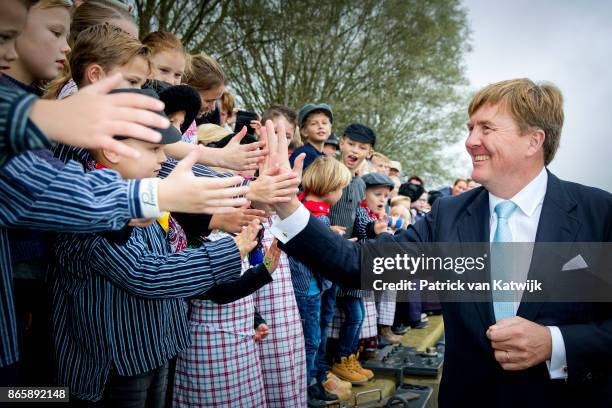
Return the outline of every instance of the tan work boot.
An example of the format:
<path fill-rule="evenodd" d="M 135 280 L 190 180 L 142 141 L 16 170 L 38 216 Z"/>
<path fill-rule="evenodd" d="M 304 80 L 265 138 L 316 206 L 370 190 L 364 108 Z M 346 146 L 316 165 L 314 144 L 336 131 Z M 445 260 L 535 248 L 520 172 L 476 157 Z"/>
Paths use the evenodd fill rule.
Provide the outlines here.
<path fill-rule="evenodd" d="M 343 381 L 341 380 L 330 372 L 327 377 L 327 378 L 322 384 L 325 390 L 330 393 L 338 396 L 339 400 L 349 400 L 351 396 L 351 392 L 352 386 L 350 382 Z M 348 388 L 345 386 L 348 385 Z"/>
<path fill-rule="evenodd" d="M 381 326 L 380 329 L 380 334 L 381 338 L 382 338 L 389 343 L 394 344 L 400 344 L 402 339 L 402 336 L 395 335 L 392 331 L 390 326 Z"/>
<path fill-rule="evenodd" d="M 341 387 L 350 391 L 352 389 L 352 385 L 350 382 L 342 380 L 335 375 L 331 372 L 328 372 L 327 379 L 331 379 L 339 384 Z"/>
<path fill-rule="evenodd" d="M 334 363 L 332 367 L 332 372 L 340 378 L 344 380 L 348 381 L 352 384 L 362 384 L 367 382 L 368 378 L 360 373 L 354 370 L 353 365 L 347 357 L 341 357 L 340 363 Z"/>
<path fill-rule="evenodd" d="M 358 360 L 359 354 L 358 352 L 355 356 L 355 354 L 350 355 L 348 359 L 350 367 L 355 371 L 365 377 L 368 381 L 374 377 L 374 374 L 372 370 L 366 369 L 363 368 Z"/>

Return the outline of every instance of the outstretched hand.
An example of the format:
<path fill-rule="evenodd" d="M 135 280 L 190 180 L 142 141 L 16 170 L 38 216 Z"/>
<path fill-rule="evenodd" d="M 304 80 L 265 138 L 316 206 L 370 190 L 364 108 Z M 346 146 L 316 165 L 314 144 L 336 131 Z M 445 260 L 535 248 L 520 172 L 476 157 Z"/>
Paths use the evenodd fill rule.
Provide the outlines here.
<path fill-rule="evenodd" d="M 215 165 L 224 168 L 239 171 L 254 170 L 258 169 L 260 163 L 263 162 L 268 153 L 265 141 L 261 140 L 257 142 L 246 144 L 239 144 L 247 134 L 247 128 L 245 125 L 230 141 L 223 149 L 214 149 L 212 156 L 216 158 Z"/>
<path fill-rule="evenodd" d="M 243 180 L 240 176 L 221 178 L 197 177 L 193 174 L 192 169 L 198 158 L 200 152 L 196 149 L 178 163 L 168 177 L 159 181 L 158 188 L 158 206 L 161 210 L 191 213 L 204 213 L 213 214 L 235 212 L 241 207 L 247 204 L 247 199 L 243 197 L 248 192 L 248 186 L 237 187 Z"/>
<path fill-rule="evenodd" d="M 157 144 L 162 137 L 154 128 L 167 128 L 170 124 L 168 119 L 155 112 L 163 111 L 164 103 L 148 96 L 131 93 L 108 94 L 110 91 L 120 86 L 122 79 L 122 74 L 115 74 L 96 83 L 85 87 L 70 97 L 62 100 L 39 100 L 34 103 L 30 112 L 30 119 L 52 140 L 69 145 L 91 149 L 105 149 L 127 157 L 138 158 L 140 152 L 113 138 L 116 136 L 125 136 Z"/>
<path fill-rule="evenodd" d="M 257 245 L 257 237 L 259 230 L 261 227 L 259 219 L 253 219 L 247 226 L 243 228 L 242 232 L 238 235 L 233 238 L 240 252 L 241 259 L 248 255 Z"/>

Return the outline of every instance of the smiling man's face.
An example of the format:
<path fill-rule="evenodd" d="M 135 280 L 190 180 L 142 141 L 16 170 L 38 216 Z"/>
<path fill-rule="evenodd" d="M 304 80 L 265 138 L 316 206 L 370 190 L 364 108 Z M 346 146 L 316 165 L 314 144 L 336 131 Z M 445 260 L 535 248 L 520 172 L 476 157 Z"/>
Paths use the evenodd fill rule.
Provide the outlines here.
<path fill-rule="evenodd" d="M 473 166 L 472 179 L 488 188 L 510 182 L 518 175 L 522 173 L 522 169 L 529 157 L 528 153 L 530 138 L 522 135 L 519 128 L 511 114 L 502 105 L 485 104 L 472 115 L 468 123 L 468 129 L 469 133 L 465 143 L 466 148 L 472 159 Z"/>

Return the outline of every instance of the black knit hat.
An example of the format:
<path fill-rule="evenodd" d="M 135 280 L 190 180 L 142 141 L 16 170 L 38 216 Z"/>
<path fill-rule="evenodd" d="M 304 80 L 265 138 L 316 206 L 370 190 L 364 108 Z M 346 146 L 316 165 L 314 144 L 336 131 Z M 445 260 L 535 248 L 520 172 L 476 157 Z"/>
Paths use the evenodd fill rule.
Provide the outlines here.
<path fill-rule="evenodd" d="M 374 131 L 370 128 L 364 125 L 360 124 L 350 124 L 344 131 L 344 136 L 353 140 L 357 142 L 370 144 L 373 147 L 376 141 L 376 135 Z"/>
<path fill-rule="evenodd" d="M 188 85 L 174 85 L 162 89 L 159 93 L 159 99 L 163 101 L 165 105 L 164 112 L 169 116 L 180 111 L 185 111 L 185 119 L 181 127 L 181 132 L 185 133 L 201 109 L 201 99 L 197 91 L 192 87 Z"/>
<path fill-rule="evenodd" d="M 425 189 L 420 185 L 409 183 L 408 182 L 400 185 L 398 195 L 408 196 L 412 202 L 414 202 L 419 199 L 421 195 L 425 192 Z"/>
<path fill-rule="evenodd" d="M 181 134 L 174 126 L 171 125 L 165 129 L 153 128 L 160 133 L 162 137 L 159 144 L 163 145 L 175 143 L 181 140 Z M 110 91 L 111 94 L 118 93 L 134 93 L 151 97 L 159 100 L 158 94 L 152 89 L 147 89 L 127 88 L 125 89 L 115 89 Z M 129 137 L 116 135 L 115 138 L 120 140 L 122 139 L 126 139 Z M 155 113 L 157 113 L 164 117 L 167 117 L 165 112 L 160 111 Z"/>

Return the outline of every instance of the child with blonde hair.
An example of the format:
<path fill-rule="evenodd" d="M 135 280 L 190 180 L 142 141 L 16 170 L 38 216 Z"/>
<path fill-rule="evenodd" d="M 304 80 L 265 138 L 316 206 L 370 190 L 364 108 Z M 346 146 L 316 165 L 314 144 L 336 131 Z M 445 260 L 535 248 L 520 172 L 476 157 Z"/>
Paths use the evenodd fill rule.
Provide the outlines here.
<path fill-rule="evenodd" d="M 349 397 L 348 387 L 337 387 L 338 382 L 328 378 L 326 359 L 327 322 L 331 321 L 331 316 L 325 316 L 325 324 L 322 323 L 321 297 L 324 292 L 332 288 L 332 283 L 291 256 L 289 260 L 293 285 L 301 318 L 306 348 L 306 358 L 308 374 L 308 387 L 307 396 L 309 405 L 320 405 L 322 401 L 335 401 L 340 396 L 344 399 Z M 304 191 L 300 198 L 307 209 L 319 220 L 330 227 L 331 223 L 329 217 L 330 207 L 340 199 L 343 190 L 351 181 L 351 175 L 348 169 L 341 163 L 331 157 L 321 156 L 313 161 L 304 173 L 302 184 Z"/>

